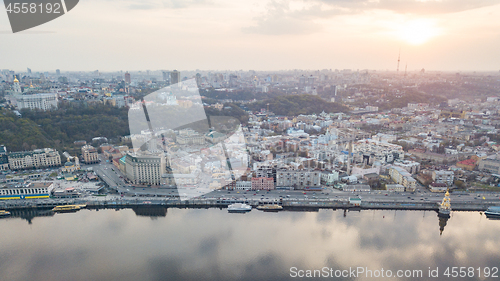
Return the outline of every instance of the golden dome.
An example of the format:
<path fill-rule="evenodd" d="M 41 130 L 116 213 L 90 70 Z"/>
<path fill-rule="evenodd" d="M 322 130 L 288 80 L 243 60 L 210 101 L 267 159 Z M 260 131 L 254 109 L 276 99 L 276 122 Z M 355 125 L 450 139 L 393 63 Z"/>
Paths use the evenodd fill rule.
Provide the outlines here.
<path fill-rule="evenodd" d="M 13 82 L 15 83 L 19 83 L 19 81 L 16 76 Z"/>

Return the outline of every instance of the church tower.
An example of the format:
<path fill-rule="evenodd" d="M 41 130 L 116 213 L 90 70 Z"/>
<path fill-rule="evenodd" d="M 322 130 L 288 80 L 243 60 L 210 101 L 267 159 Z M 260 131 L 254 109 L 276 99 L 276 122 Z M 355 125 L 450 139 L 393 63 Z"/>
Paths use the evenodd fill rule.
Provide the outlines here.
<path fill-rule="evenodd" d="M 13 88 L 14 94 L 22 94 L 21 88 L 19 82 L 19 80 L 15 77 L 13 82 L 14 82 Z"/>

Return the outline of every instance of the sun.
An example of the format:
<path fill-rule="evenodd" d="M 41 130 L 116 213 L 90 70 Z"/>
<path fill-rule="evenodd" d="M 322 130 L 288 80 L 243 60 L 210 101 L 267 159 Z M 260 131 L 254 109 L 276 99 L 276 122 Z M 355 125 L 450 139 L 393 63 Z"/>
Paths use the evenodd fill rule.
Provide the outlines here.
<path fill-rule="evenodd" d="M 397 36 L 408 43 L 414 45 L 419 45 L 423 44 L 427 42 L 431 39 L 439 35 L 440 32 L 438 28 L 436 27 L 435 22 L 427 19 L 419 19 L 406 22 L 397 27 Z"/>

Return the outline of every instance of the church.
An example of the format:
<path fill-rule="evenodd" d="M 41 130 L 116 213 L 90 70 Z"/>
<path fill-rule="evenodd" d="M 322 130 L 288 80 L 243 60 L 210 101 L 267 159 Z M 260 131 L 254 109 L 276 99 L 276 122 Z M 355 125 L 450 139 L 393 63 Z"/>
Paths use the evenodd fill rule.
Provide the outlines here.
<path fill-rule="evenodd" d="M 19 110 L 24 108 L 35 109 L 39 109 L 45 111 L 53 109 L 57 109 L 58 105 L 58 101 L 57 94 L 51 93 L 27 94 L 31 91 L 22 91 L 19 81 L 16 76 L 14 80 L 12 95 L 9 98 L 10 102 Z M 30 89 L 34 88 L 30 84 Z"/>

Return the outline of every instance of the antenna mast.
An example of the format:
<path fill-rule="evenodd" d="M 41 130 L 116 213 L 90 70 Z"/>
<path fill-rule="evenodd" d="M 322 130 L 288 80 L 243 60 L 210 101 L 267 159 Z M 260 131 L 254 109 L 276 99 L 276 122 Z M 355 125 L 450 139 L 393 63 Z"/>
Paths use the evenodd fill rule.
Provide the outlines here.
<path fill-rule="evenodd" d="M 399 69 L 400 59 L 400 50 L 399 48 L 398 58 L 397 69 L 397 73 L 399 73 Z"/>

